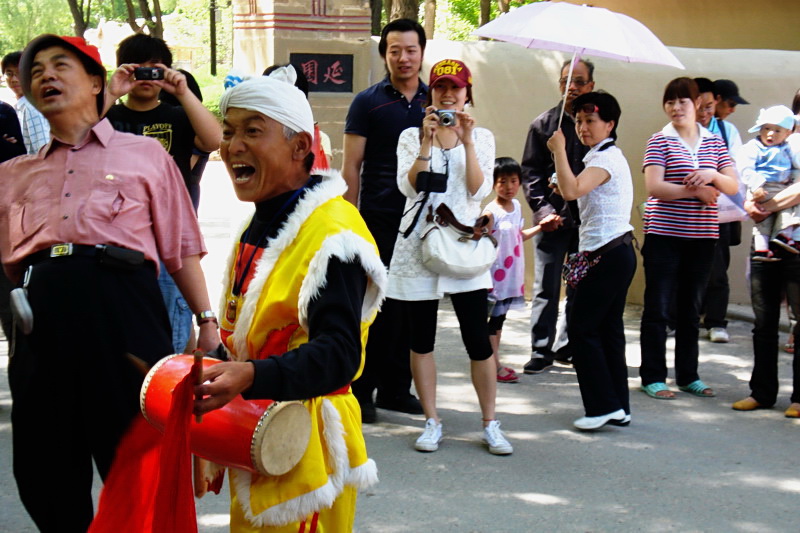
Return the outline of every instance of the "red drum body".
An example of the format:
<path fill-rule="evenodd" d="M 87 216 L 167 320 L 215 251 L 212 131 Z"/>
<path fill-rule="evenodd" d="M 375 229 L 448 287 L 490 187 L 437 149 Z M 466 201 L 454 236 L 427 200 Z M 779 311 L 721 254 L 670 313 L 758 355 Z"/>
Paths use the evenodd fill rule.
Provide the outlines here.
<path fill-rule="evenodd" d="M 240 395 L 221 408 L 204 414 L 200 424 L 193 419 L 190 426 L 190 448 L 194 454 L 222 465 L 247 470 L 265 475 L 280 475 L 289 471 L 300 461 L 307 447 L 311 431 L 311 418 L 305 406 L 299 401 L 277 402 L 270 400 L 244 400 Z M 163 432 L 171 404 L 173 390 L 189 371 L 193 363 L 193 355 L 174 355 L 165 358 L 154 365 L 147 375 L 142 386 L 140 397 L 141 411 L 150 424 Z M 221 362 L 210 358 L 203 358 L 203 370 Z"/>

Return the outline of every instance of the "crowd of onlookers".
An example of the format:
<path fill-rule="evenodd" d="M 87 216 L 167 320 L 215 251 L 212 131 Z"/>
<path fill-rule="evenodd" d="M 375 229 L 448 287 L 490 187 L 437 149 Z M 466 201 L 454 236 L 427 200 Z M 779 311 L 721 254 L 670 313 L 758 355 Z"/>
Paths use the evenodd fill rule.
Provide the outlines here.
<path fill-rule="evenodd" d="M 751 394 L 731 407 L 743 411 L 772 407 L 778 400 L 778 325 L 784 299 L 795 317 L 800 311 L 800 186 L 793 183 L 800 170 L 800 134 L 795 134 L 800 92 L 790 107 L 777 105 L 760 110 L 746 143 L 726 117 L 746 101 L 733 81 L 680 77 L 665 85 L 662 102 L 667 124 L 647 140 L 642 168 L 648 197 L 644 210 L 644 241 L 637 244 L 631 223 L 634 184 L 629 164 L 616 142 L 623 106 L 614 96 L 595 87 L 594 65 L 586 58 L 563 63 L 558 83 L 564 98 L 531 122 L 520 162 L 495 154 L 495 135 L 475 122 L 472 72 L 459 58 L 436 61 L 425 85 L 419 76 L 427 40 L 418 23 L 402 19 L 389 22 L 382 33 L 378 49 L 386 64 L 386 78 L 356 95 L 345 118 L 342 176 L 348 187 L 342 196 L 358 208 L 388 275 L 383 306 L 369 329 L 362 373 L 351 385 L 364 423 L 376 422 L 378 408 L 425 415 L 425 426 L 414 447 L 421 452 L 436 452 L 443 437 L 443 423 L 437 408 L 437 372 L 434 354 L 439 300 L 449 295 L 456 314 L 482 416 L 483 439 L 492 455 L 513 453 L 496 414 L 497 383 L 517 383 L 520 374 L 500 361 L 501 336 L 507 313 L 524 303 L 524 240 L 533 239 L 534 278 L 531 309 L 531 356 L 520 372 L 539 375 L 557 362 L 575 367 L 585 412 L 573 425 L 583 431 L 631 424 L 623 312 L 640 251 L 646 284 L 640 330 L 642 392 L 659 401 L 677 398 L 668 382 L 667 337 L 674 333 L 674 383 L 679 391 L 708 399 L 717 393 L 699 375 L 699 339 L 703 328 L 711 342 L 729 342 L 727 326 L 729 246 L 750 245 L 750 287 L 754 316 Z M 202 97 L 190 74 L 172 68 L 172 55 L 163 40 L 136 34 L 119 44 L 116 70 L 107 81 L 99 60 L 80 41 L 36 40 L 37 50 L 73 45 L 89 74 L 98 77 L 90 86 L 99 122 L 91 127 L 93 142 L 105 146 L 113 134 L 102 126 L 158 140 L 175 162 L 187 193 L 136 221 L 157 226 L 157 249 L 188 247 L 189 251 L 153 257 L 156 246 L 143 242 L 143 258 L 103 248 L 102 254 L 128 266 L 152 265 L 169 322 L 169 350 L 179 353 L 219 341 L 205 328 L 196 339 L 191 314 L 196 314 L 198 327 L 218 322 L 198 292 L 200 278 L 181 267 L 180 259 L 205 252 L 194 236 L 175 244 L 176 233 L 161 210 L 177 206 L 188 227 L 197 226 L 184 211 L 199 204 L 201 175 L 209 154 L 223 144 L 226 158 L 231 158 L 231 136 L 202 104 Z M 27 153 L 49 160 L 48 171 L 66 174 L 53 194 L 71 196 L 73 165 L 64 143 L 67 121 L 49 119 L 56 111 L 48 98 L 70 93 L 66 86 L 40 79 L 45 68 L 18 51 L 2 57 L 2 74 L 17 99 L 15 106 L 0 105 L 3 161 Z M 47 344 L 33 336 L 29 348 L 12 323 L 9 294 L 14 287 L 28 288 L 31 269 L 41 254 L 98 256 L 97 247 L 38 250 L 22 237 L 2 250 L 8 278 L 3 277 L 2 324 L 7 337 L 34 353 Z M 431 233 L 447 225 L 463 229 L 470 236 L 449 247 L 492 237 L 496 260 L 467 271 L 466 265 L 443 265 L 430 259 Z M 16 407 L 15 439 L 35 439 L 31 421 L 24 389 L 38 368 L 10 373 Z M 14 232 L 37 234 L 58 212 L 45 221 L 22 199 L 6 194 L 10 206 L 0 209 Z M 124 217 L 136 201 L 134 192 L 94 186 L 90 196 L 114 193 L 103 213 L 63 214 L 59 228 L 78 223 L 68 217 Z M 317 124 L 312 124 L 314 163 L 311 181 L 298 190 L 317 187 L 313 176 L 328 167 L 331 146 Z M 795 357 L 792 396 L 784 416 L 800 419 L 800 364 Z M 304 87 L 303 73 L 276 65 L 263 74 Z M 247 164 L 229 168 L 236 187 L 250 179 Z M 533 214 L 533 224 L 527 228 L 518 196 L 520 189 Z M 558 328 L 562 281 L 566 283 L 565 327 Z M 756 222 L 751 238 L 742 238 L 741 222 L 749 215 Z M 15 469 L 22 473 L 30 465 L 15 446 Z M 265 246 L 259 239 L 249 242 L 249 228 L 241 240 L 242 248 Z M 234 297 L 227 320 L 235 323 L 238 301 Z M 105 295 L 94 295 L 95 312 L 105 304 Z M 151 286 L 140 294 L 142 306 L 152 294 Z M 127 180 L 109 170 L 104 180 Z M 125 241 L 137 249 L 136 234 Z"/>

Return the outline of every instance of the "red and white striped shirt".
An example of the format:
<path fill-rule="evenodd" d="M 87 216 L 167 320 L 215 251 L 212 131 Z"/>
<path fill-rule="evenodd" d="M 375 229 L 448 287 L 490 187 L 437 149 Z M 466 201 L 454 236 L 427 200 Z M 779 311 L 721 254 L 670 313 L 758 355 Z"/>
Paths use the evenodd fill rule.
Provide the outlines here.
<path fill-rule="evenodd" d="M 697 146 L 693 148 L 689 147 L 670 123 L 648 140 L 642 168 L 652 165 L 662 166 L 665 170 L 664 182 L 682 185 L 685 176 L 697 169 L 711 169 L 719 171 L 733 164 L 726 147 L 721 138 L 698 125 L 700 135 Z M 706 205 L 696 198 L 685 198 L 673 200 L 663 200 L 651 196 L 647 199 L 644 220 L 644 232 L 667 236 L 694 238 L 718 238 L 718 209 L 716 204 Z"/>

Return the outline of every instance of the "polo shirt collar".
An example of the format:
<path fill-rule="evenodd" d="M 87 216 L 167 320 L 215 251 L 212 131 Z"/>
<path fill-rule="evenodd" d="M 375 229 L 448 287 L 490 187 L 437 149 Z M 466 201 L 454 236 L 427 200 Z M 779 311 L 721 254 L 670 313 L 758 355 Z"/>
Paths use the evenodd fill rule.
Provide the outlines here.
<path fill-rule="evenodd" d="M 91 142 L 96 141 L 100 143 L 104 148 L 107 147 L 115 131 L 108 120 L 103 118 L 90 129 L 84 139 L 72 148 L 76 150 L 80 149 Z M 42 160 L 58 145 L 64 144 L 51 135 L 51 140 L 39 154 Z"/>
<path fill-rule="evenodd" d="M 391 82 L 389 74 L 387 74 L 383 80 L 379 84 L 384 91 L 389 94 L 400 93 L 400 91 L 395 88 Z M 422 80 L 418 78 L 418 88 L 416 96 L 423 96 L 427 95 L 428 87 Z"/>
<path fill-rule="evenodd" d="M 670 122 L 662 128 L 661 132 L 664 136 L 671 137 L 680 137 L 677 131 L 674 127 L 672 123 Z M 699 129 L 699 134 L 701 139 L 703 138 L 712 137 L 714 134 L 699 124 L 695 124 Z"/>

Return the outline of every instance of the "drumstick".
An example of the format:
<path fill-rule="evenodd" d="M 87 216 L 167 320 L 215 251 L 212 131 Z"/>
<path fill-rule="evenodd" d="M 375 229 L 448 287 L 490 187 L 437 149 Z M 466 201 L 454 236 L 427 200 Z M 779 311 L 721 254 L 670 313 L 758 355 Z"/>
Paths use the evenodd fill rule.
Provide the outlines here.
<path fill-rule="evenodd" d="M 197 349 L 193 353 L 194 356 L 192 370 L 195 374 L 195 384 L 200 386 L 203 382 L 203 368 L 202 363 L 204 354 L 201 350 Z M 198 423 L 202 423 L 202 415 L 198 413 L 195 417 L 195 421 Z M 195 400 L 202 400 L 202 395 L 198 394 L 195 394 Z"/>

